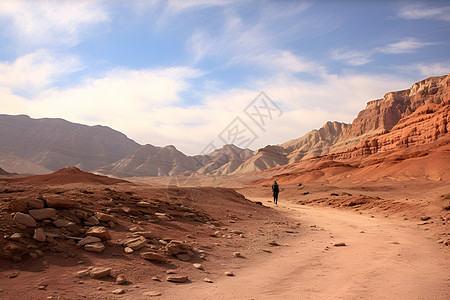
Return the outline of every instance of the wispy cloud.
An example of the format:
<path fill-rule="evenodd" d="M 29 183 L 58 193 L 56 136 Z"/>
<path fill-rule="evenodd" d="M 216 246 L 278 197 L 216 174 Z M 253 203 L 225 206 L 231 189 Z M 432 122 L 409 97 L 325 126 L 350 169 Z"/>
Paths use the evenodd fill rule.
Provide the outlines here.
<path fill-rule="evenodd" d="M 77 44 L 81 38 L 81 33 L 92 28 L 89 26 L 109 21 L 109 15 L 101 1 L 78 0 L 80 1 L 61 0 L 40 1 L 24 0 L 17 0 L 13 1 L 5 0 L 0 0 L 0 18 L 9 20 L 3 28 L 4 33 L 19 41 L 28 45 L 73 45 Z"/>
<path fill-rule="evenodd" d="M 440 75 L 449 74 L 450 70 L 450 60 L 448 61 L 428 63 L 419 63 L 407 65 L 400 66 L 398 65 L 392 67 L 398 71 L 409 74 L 411 73 L 418 74 L 425 77 Z"/>
<path fill-rule="evenodd" d="M 405 19 L 428 19 L 444 21 L 450 21 L 450 6 L 440 7 L 430 7 L 423 4 L 415 4 L 413 5 L 409 5 L 400 9 L 398 16 Z"/>
<path fill-rule="evenodd" d="M 369 51 L 349 50 L 348 48 L 346 49 L 333 49 L 331 55 L 332 55 L 332 59 L 337 60 L 341 60 L 345 62 L 347 64 L 351 66 L 358 66 L 363 65 L 368 63 L 372 60 L 371 56 L 373 52 Z"/>
<path fill-rule="evenodd" d="M 412 53 L 419 49 L 427 46 L 436 45 L 437 43 L 421 41 L 415 38 L 408 37 L 396 42 L 392 43 L 369 50 L 352 50 L 347 48 L 335 49 L 331 50 L 331 58 L 335 60 L 339 60 L 344 61 L 347 65 L 354 66 L 358 66 L 366 64 L 372 61 L 375 54 L 383 53 L 386 54 L 399 54 Z"/>
<path fill-rule="evenodd" d="M 406 38 L 402 40 L 401 41 L 389 44 L 383 47 L 378 48 L 377 51 L 389 54 L 394 54 L 411 53 L 420 48 L 436 44 L 437 43 L 428 42 L 424 42 L 419 40 L 415 38 Z"/>

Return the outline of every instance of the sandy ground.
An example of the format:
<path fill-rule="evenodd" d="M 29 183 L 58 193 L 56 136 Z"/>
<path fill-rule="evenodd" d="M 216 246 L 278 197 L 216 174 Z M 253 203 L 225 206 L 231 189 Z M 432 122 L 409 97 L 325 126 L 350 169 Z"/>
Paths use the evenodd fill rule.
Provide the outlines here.
<path fill-rule="evenodd" d="M 359 215 L 352 212 L 327 208 L 302 206 L 288 202 L 280 202 L 276 209 L 283 211 L 298 219 L 306 229 L 303 234 L 293 236 L 287 245 L 282 246 L 269 256 L 259 258 L 250 266 L 235 271 L 236 276 L 222 279 L 205 287 L 204 283 L 179 286 L 166 292 L 166 297 L 174 299 L 186 294 L 192 299 L 448 299 L 450 295 L 450 274 L 448 249 L 444 248 L 422 230 L 417 227 L 416 222 Z M 347 245 L 335 248 L 334 244 L 343 242 Z M 267 202 L 268 198 L 251 199 Z"/>

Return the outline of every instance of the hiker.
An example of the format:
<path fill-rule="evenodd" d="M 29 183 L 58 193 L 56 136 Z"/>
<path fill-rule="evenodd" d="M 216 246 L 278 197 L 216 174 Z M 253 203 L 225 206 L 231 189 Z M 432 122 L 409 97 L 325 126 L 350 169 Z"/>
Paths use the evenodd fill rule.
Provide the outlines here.
<path fill-rule="evenodd" d="M 274 199 L 274 203 L 277 204 L 279 189 L 279 187 L 276 181 L 275 181 L 273 185 L 272 186 L 273 195 Z"/>

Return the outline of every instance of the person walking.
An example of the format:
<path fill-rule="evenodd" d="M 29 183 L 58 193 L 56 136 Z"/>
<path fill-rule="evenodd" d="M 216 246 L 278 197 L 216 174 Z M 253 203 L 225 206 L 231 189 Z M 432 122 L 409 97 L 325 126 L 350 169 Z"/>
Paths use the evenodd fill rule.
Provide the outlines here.
<path fill-rule="evenodd" d="M 279 186 L 275 180 L 274 183 L 272 186 L 273 195 L 274 199 L 274 202 L 276 205 L 278 200 Z"/>

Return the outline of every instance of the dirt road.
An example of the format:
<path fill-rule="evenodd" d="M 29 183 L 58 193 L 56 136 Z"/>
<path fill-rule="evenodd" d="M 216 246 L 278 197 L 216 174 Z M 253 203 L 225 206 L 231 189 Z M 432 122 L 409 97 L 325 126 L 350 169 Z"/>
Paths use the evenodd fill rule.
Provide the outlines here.
<path fill-rule="evenodd" d="M 360 215 L 354 212 L 325 208 L 301 206 L 290 203 L 280 203 L 277 209 L 284 211 L 297 218 L 301 225 L 302 230 L 279 247 L 270 247 L 271 253 L 246 253 L 250 260 L 243 259 L 240 265 L 230 264 L 230 269 L 235 273 L 235 277 L 224 276 L 212 283 L 200 282 L 179 285 L 164 292 L 164 297 L 168 299 L 182 298 L 189 299 L 450 299 L 450 274 L 449 251 L 424 230 L 424 226 L 417 226 L 417 222 L 366 215 Z M 255 201 L 261 201 L 269 206 L 268 199 L 251 198 Z M 347 246 L 337 247 L 333 245 L 342 242 Z"/>

